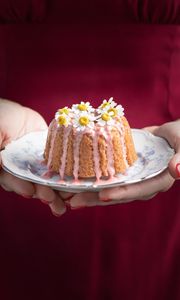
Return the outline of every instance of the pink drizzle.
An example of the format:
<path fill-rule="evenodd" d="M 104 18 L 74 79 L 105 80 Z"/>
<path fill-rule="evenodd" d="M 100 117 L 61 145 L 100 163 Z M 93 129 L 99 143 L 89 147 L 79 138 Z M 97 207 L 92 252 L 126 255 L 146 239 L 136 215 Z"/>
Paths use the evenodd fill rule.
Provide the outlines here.
<path fill-rule="evenodd" d="M 105 126 L 105 128 L 103 130 L 103 136 L 105 137 L 107 145 L 107 168 L 110 178 L 112 178 L 115 174 L 114 164 L 113 151 L 112 139 L 110 130 L 112 129 L 108 127 L 110 126 Z"/>
<path fill-rule="evenodd" d="M 72 127 L 70 126 L 66 127 L 64 127 L 63 140 L 63 153 L 61 159 L 61 165 L 59 170 L 60 178 L 63 179 L 64 177 L 65 168 L 66 162 L 67 151 L 68 143 L 69 134 L 70 134 Z"/>
<path fill-rule="evenodd" d="M 53 156 L 53 152 L 55 140 L 58 128 L 56 122 L 55 122 L 52 129 L 52 136 L 51 141 L 49 154 L 47 166 L 49 167 L 47 168 L 51 168 L 51 167 Z"/>
<path fill-rule="evenodd" d="M 127 169 L 129 166 L 127 160 L 127 153 L 125 143 L 125 129 L 123 125 L 124 124 L 118 124 L 116 127 L 118 130 L 120 134 L 120 140 L 122 148 L 123 159 L 126 167 Z"/>
<path fill-rule="evenodd" d="M 79 150 L 81 141 L 84 133 L 82 132 L 77 133 L 79 134 L 75 134 L 75 139 L 73 147 L 74 149 L 74 166 L 73 173 L 75 181 L 78 182 L 79 165 Z"/>
<path fill-rule="evenodd" d="M 98 128 L 94 131 L 93 138 L 93 151 L 94 165 L 95 173 L 97 181 L 99 181 L 100 178 L 102 174 L 100 167 L 100 160 L 98 146 L 99 130 L 99 128 Z"/>
<path fill-rule="evenodd" d="M 92 134 L 93 138 L 93 153 L 94 167 L 96 179 L 97 184 L 100 180 L 102 173 L 100 167 L 100 159 L 98 145 L 98 139 L 100 134 L 105 138 L 107 145 L 107 169 L 110 177 L 109 180 L 113 178 L 115 174 L 114 162 L 113 151 L 113 147 L 111 133 L 111 127 L 106 126 L 104 127 L 96 128 L 96 130 L 86 130 L 75 135 L 75 139 L 73 147 L 74 159 L 74 170 L 73 168 L 74 181 L 73 183 L 79 184 L 78 176 L 79 174 L 79 153 L 80 145 L 83 135 L 88 132 Z M 68 138 L 72 128 L 73 127 L 69 126 L 64 128 L 63 143 L 63 153 L 61 159 L 61 165 L 59 171 L 60 177 L 62 181 L 64 179 L 64 175 L 66 162 L 68 142 Z M 125 146 L 125 127 L 121 124 L 116 124 L 115 128 L 116 127 L 120 134 L 120 140 L 122 148 L 123 157 L 126 167 L 128 167 L 126 147 Z M 54 145 L 58 129 L 56 121 L 53 126 L 52 135 L 49 154 L 47 166 L 48 165 L 49 170 L 51 167 L 53 157 L 53 153 Z M 49 177 L 53 174 L 47 172 L 43 177 Z"/>

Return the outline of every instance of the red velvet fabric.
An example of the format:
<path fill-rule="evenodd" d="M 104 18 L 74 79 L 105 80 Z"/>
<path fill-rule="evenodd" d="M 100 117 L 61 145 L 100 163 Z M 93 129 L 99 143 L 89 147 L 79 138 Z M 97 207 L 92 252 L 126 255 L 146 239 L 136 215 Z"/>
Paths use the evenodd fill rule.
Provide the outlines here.
<path fill-rule="evenodd" d="M 64 24 L 57 18 L 61 13 L 60 4 L 64 7 L 62 15 L 64 20 L 68 20 L 74 11 L 68 11 L 68 2 L 53 1 L 46 2 L 48 9 L 44 14 L 45 18 L 41 24 L 0 25 L 0 96 L 14 100 L 38 110 L 49 122 L 52 118 L 56 109 L 64 104 L 69 105 L 80 100 L 89 100 L 94 104 L 99 104 L 101 99 L 113 96 L 125 107 L 125 111 L 131 125 L 138 128 L 149 125 L 159 124 L 180 118 L 180 36 L 179 17 L 179 1 L 152 1 L 106 1 L 102 8 L 113 15 L 118 15 L 118 7 L 127 8 L 123 23 L 120 14 L 120 24 L 105 23 L 88 25 L 79 13 L 76 24 Z M 118 299 L 151 300 L 180 300 L 180 190 L 178 181 L 169 192 L 160 194 L 150 201 L 141 201 L 115 206 L 97 207 L 68 212 L 59 219 L 52 216 L 48 208 L 35 199 L 26 200 L 14 194 L 0 191 L 0 237 L 1 241 L 0 254 L 1 296 L 2 300 L 21 299 L 45 299 L 114 300 Z M 92 21 L 97 11 L 88 7 L 89 19 Z M 90 2 L 96 8 L 99 2 Z M 80 2 L 76 7 L 84 9 Z"/>

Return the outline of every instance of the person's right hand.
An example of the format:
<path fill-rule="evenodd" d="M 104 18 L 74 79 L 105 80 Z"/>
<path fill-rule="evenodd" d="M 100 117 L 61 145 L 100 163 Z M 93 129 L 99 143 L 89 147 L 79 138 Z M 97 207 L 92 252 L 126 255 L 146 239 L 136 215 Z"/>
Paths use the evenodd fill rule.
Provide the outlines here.
<path fill-rule="evenodd" d="M 173 185 L 175 180 L 180 180 L 180 119 L 175 121 L 166 123 L 160 126 L 156 126 L 145 128 L 149 131 L 154 134 L 167 140 L 175 152 L 169 163 L 168 167 L 165 171 L 154 177 L 143 181 L 128 185 L 120 186 L 109 188 L 104 189 L 98 193 L 96 192 L 88 192 L 80 193 L 74 196 L 70 201 L 70 205 L 72 209 L 83 207 L 100 206 L 115 205 L 129 202 L 137 200 L 148 200 L 152 198 L 157 194 L 161 192 L 165 192 L 169 190 Z"/>
<path fill-rule="evenodd" d="M 46 122 L 44 120 L 38 113 L 31 109 L 22 106 L 14 102 L 8 101 L 9 100 L 0 99 L 0 149 L 3 149 L 10 141 L 18 138 L 29 132 L 41 130 L 46 130 L 47 128 Z M 72 195 L 69 193 L 60 192 L 55 191 L 48 187 L 37 184 L 34 184 L 28 181 L 22 180 L 6 172 L 1 168 L 0 168 L 0 186 L 5 190 L 14 192 L 26 198 L 32 198 L 32 197 L 40 199 L 44 203 L 48 204 L 51 210 L 54 215 L 59 216 L 63 214 L 66 210 L 66 206 L 64 200 Z M 0 167 L 1 167 L 1 155 L 0 157 Z"/>

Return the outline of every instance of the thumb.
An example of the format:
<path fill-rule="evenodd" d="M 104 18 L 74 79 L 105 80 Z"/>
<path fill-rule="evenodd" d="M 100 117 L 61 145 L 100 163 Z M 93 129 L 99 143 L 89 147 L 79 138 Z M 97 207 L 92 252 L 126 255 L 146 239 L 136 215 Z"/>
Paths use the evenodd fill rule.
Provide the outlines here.
<path fill-rule="evenodd" d="M 41 115 L 37 112 L 27 107 L 25 107 L 25 112 L 26 120 L 24 130 L 25 132 L 23 133 L 27 133 L 33 131 L 45 130 L 47 129 L 47 125 L 45 121 Z"/>
<path fill-rule="evenodd" d="M 176 153 L 170 161 L 168 166 L 169 170 L 170 173 L 172 177 L 176 179 L 180 179 L 180 142 L 179 140 L 179 144 L 174 148 Z"/>
<path fill-rule="evenodd" d="M 163 125 L 158 127 L 154 130 L 154 134 L 162 137 L 166 139 L 170 145 L 175 151 L 175 154 L 170 161 L 168 165 L 169 172 L 174 179 L 180 179 L 180 133 L 179 135 L 180 129 L 180 120 L 176 120 L 178 121 L 175 121 L 163 124 Z"/>

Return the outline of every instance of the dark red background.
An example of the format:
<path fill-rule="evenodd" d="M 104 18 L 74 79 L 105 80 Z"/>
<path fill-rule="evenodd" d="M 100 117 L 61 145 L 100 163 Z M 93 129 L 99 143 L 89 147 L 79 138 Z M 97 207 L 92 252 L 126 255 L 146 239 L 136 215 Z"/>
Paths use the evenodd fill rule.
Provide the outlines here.
<path fill-rule="evenodd" d="M 76 2 L 66 1 L 25 0 L 12 1 L 0 0 L 0 96 L 19 102 L 38 110 L 49 123 L 57 108 L 63 105 L 69 105 L 81 100 L 90 100 L 94 105 L 99 104 L 102 99 L 112 96 L 125 107 L 125 111 L 132 127 L 140 128 L 149 125 L 155 125 L 180 118 L 180 1 L 132 1 L 80 1 Z M 52 216 L 49 209 L 36 199 L 26 200 L 12 193 L 0 191 L 0 273 L 1 277 L 0 290 L 2 300 L 21 299 L 59 299 L 100 300 L 129 299 L 139 300 L 180 299 L 180 184 L 176 183 L 170 191 L 160 194 L 150 201 L 138 202 L 103 208 L 97 207 L 68 212 L 59 219 Z"/>

